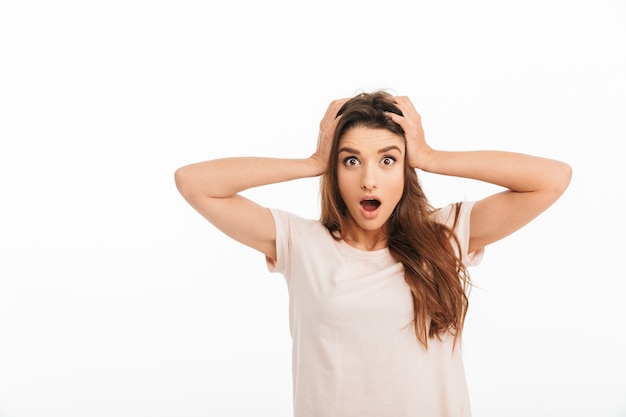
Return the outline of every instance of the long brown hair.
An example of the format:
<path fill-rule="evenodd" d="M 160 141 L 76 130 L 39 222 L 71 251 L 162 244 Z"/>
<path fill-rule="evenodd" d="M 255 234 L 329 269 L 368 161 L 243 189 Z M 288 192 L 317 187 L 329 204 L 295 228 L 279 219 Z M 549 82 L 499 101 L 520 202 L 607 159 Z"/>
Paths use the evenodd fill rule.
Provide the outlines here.
<path fill-rule="evenodd" d="M 454 334 L 454 345 L 462 331 L 468 305 L 467 291 L 470 284 L 469 276 L 460 258 L 460 245 L 452 229 L 434 219 L 435 210 L 428 201 L 421 187 L 415 170 L 409 166 L 405 154 L 403 195 L 387 223 L 388 247 L 392 256 L 404 266 L 405 279 L 411 290 L 414 307 L 414 325 L 417 339 L 427 349 L 429 338 L 440 337 L 449 332 Z M 335 132 L 327 171 L 321 178 L 321 221 L 336 239 L 344 239 L 347 210 L 339 192 L 337 171 L 339 142 L 346 131 L 354 127 L 383 128 L 404 137 L 404 132 L 401 126 L 392 121 L 384 112 L 402 113 L 396 105 L 393 96 L 383 91 L 372 93 L 362 93 L 347 101 L 337 113 L 341 116 Z M 458 219 L 460 203 L 455 205 L 455 226 Z M 456 245 L 457 252 L 451 243 Z"/>

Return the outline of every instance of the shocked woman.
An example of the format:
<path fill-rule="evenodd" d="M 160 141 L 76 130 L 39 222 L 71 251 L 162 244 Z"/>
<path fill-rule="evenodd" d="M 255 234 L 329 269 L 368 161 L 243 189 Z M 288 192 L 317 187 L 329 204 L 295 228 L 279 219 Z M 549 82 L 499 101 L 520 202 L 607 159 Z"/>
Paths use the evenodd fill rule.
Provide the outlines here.
<path fill-rule="evenodd" d="M 284 274 L 289 289 L 291 334 L 293 341 L 293 372 L 294 416 L 299 417 L 462 417 L 471 415 L 468 393 L 459 343 L 468 306 L 467 290 L 471 282 L 466 268 L 479 262 L 486 246 L 520 229 L 556 201 L 568 186 L 572 168 L 559 161 L 515 153 L 496 151 L 451 152 L 432 149 L 426 142 L 419 115 L 407 97 L 394 97 L 382 91 L 333 101 L 321 121 L 316 153 L 305 159 L 229 158 L 197 163 L 177 169 L 175 177 L 178 190 L 197 211 L 228 236 L 264 254 L 270 270 Z M 305 219 L 285 211 L 263 207 L 237 194 L 248 188 L 321 175 L 321 220 Z M 439 209 L 430 205 L 418 181 L 416 169 L 438 174 L 474 179 L 502 186 L 507 190 L 474 202 L 458 202 Z"/>

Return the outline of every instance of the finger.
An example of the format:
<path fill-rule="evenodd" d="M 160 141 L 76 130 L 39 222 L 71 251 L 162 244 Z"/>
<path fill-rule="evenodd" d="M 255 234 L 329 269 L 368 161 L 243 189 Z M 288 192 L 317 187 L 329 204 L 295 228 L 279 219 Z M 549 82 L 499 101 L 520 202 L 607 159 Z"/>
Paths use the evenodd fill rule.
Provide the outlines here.
<path fill-rule="evenodd" d="M 395 98 L 398 106 L 404 115 L 407 116 L 408 114 L 412 114 L 417 115 L 418 119 L 419 118 L 421 117 L 415 108 L 413 104 L 410 99 L 406 96 L 400 96 Z"/>
<path fill-rule="evenodd" d="M 333 112 L 332 116 L 336 118 L 338 112 L 349 99 L 350 98 L 342 98 L 344 99 L 335 100 L 333 103 Z"/>
<path fill-rule="evenodd" d="M 404 122 L 404 117 L 392 112 L 385 112 L 385 115 L 391 119 L 394 122 L 402 125 Z"/>
<path fill-rule="evenodd" d="M 349 100 L 348 98 L 343 98 L 341 99 L 333 100 L 330 105 L 329 108 L 330 111 L 335 113 L 336 116 L 336 112 L 345 104 L 345 102 Z"/>
<path fill-rule="evenodd" d="M 332 101 L 327 108 L 325 113 L 321 121 L 320 125 L 323 125 L 335 119 L 339 110 L 348 99 L 340 99 Z"/>

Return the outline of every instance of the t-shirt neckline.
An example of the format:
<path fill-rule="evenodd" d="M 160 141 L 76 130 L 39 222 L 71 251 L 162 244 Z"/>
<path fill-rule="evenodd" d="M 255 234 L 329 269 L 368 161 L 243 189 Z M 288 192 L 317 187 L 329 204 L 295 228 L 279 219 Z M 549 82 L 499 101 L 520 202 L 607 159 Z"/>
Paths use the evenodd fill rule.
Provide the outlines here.
<path fill-rule="evenodd" d="M 347 253 L 361 257 L 368 258 L 374 258 L 381 257 L 389 255 L 389 248 L 387 247 L 381 249 L 373 250 L 366 250 L 357 248 L 351 245 L 347 242 L 342 239 L 336 242 L 342 250 Z"/>

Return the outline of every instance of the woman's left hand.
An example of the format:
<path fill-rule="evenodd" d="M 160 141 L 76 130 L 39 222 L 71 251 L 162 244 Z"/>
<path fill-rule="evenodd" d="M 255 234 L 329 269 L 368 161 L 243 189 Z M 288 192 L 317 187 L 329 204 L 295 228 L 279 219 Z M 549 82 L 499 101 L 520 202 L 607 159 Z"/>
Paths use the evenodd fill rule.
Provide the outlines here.
<path fill-rule="evenodd" d="M 387 114 L 393 121 L 401 126 L 405 132 L 406 144 L 407 160 L 412 168 L 422 168 L 425 164 L 433 149 L 425 142 L 425 136 L 421 121 L 421 117 L 414 107 L 409 98 L 405 96 L 396 96 L 395 98 L 398 108 L 403 112 L 403 117 L 391 112 Z"/>

